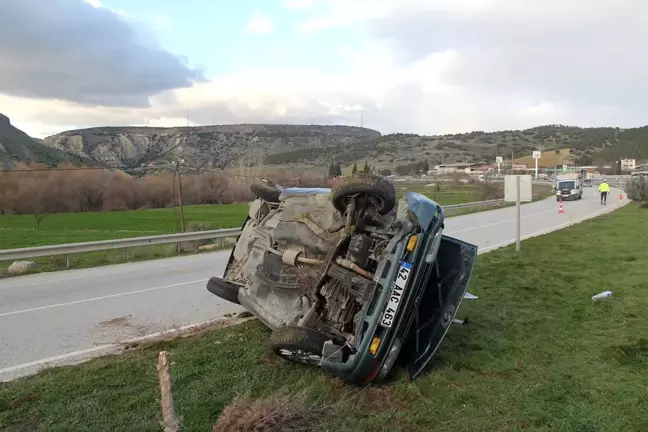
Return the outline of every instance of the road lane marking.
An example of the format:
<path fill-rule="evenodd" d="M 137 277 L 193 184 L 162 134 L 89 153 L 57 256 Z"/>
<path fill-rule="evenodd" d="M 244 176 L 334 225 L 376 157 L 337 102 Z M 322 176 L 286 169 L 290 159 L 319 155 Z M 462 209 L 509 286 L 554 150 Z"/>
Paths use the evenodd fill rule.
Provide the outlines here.
<path fill-rule="evenodd" d="M 512 218 L 514 219 L 509 219 L 501 221 L 494 222 L 482 225 L 476 226 L 455 231 L 448 232 L 447 235 L 453 235 L 455 234 L 473 230 L 488 227 L 497 225 L 505 223 L 515 222 L 517 218 Z M 555 212 L 555 210 L 547 210 L 537 213 L 533 213 L 529 215 L 521 216 L 521 219 L 523 219 L 548 213 Z"/>
<path fill-rule="evenodd" d="M 520 241 L 522 241 L 534 237 L 559 231 L 570 226 L 595 217 L 599 215 L 611 212 L 615 208 L 620 206 L 621 202 L 587 215 L 553 227 L 537 231 L 520 237 Z M 515 237 L 511 240 L 509 240 L 489 246 L 480 250 L 480 253 L 485 253 L 495 249 L 513 244 L 516 242 Z M 623 200 L 624 205 L 629 203 L 629 201 Z"/>
<path fill-rule="evenodd" d="M 168 262 L 164 263 L 155 263 L 159 260 L 148 260 L 148 261 L 124 263 L 80 269 L 70 270 L 62 270 L 58 272 L 53 272 L 61 275 L 68 274 L 75 275 L 67 278 L 65 277 L 37 281 L 18 285 L 0 286 L 0 291 L 9 289 L 18 288 L 43 284 L 59 283 L 91 277 L 109 276 L 118 273 L 153 270 L 169 266 Z M 230 250 L 225 251 L 219 251 L 209 252 L 189 257 L 177 257 L 163 258 L 163 260 L 167 260 L 191 258 L 190 262 L 195 263 L 214 259 L 213 254 L 224 252 L 230 252 Z M 0 284 L 4 283 L 8 283 L 19 278 L 27 278 L 33 276 L 47 276 L 44 273 L 21 276 L 17 276 L 14 278 L 0 280 Z M 123 268 L 123 267 L 139 265 L 150 263 L 154 265 L 133 268 Z M 109 270 L 101 273 L 96 272 L 100 269 Z M 205 259 L 195 259 L 199 257 L 203 258 L 203 254 Z M 84 273 L 79 276 L 80 271 Z"/>
<path fill-rule="evenodd" d="M 4 374 L 10 373 L 37 366 L 43 366 L 49 363 L 55 362 L 107 350 L 116 349 L 124 346 L 156 339 L 163 339 L 174 335 L 178 335 L 198 329 L 221 323 L 222 323 L 225 317 L 218 318 L 157 332 L 142 336 L 128 339 L 114 343 L 101 345 L 91 348 L 80 350 L 38 360 L 20 364 L 0 369 L 0 377 Z M 222 328 L 240 324 L 257 319 L 256 317 L 248 317 L 244 318 L 236 318 L 231 322 L 218 327 Z"/>
<path fill-rule="evenodd" d="M 209 279 L 202 279 L 169 285 L 121 293 L 85 299 L 62 303 L 27 309 L 9 312 L 0 313 L 0 317 L 2 317 L 20 314 L 37 311 L 73 305 L 102 300 L 137 294 L 172 288 L 187 285 L 206 282 Z"/>

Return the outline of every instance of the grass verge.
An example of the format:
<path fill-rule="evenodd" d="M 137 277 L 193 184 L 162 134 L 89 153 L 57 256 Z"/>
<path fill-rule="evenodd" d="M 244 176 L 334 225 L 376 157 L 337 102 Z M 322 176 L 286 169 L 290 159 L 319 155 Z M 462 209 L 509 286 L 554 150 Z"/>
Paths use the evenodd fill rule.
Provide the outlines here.
<path fill-rule="evenodd" d="M 510 246 L 479 256 L 470 289 L 480 300 L 464 302 L 459 318 L 469 317 L 469 325 L 452 327 L 428 372 L 415 382 L 408 382 L 399 374 L 390 386 L 359 389 L 347 386 L 316 368 L 300 367 L 276 358 L 267 349 L 268 330 L 256 321 L 208 332 L 192 338 L 151 344 L 116 357 L 102 358 L 80 365 L 47 370 L 39 375 L 0 385 L 0 429 L 8 431 L 37 430 L 96 431 L 122 430 L 157 431 L 160 420 L 156 371 L 156 353 L 163 348 L 170 352 L 177 410 L 183 422 L 183 431 L 207 431 L 217 422 L 221 412 L 233 399 L 246 395 L 251 400 L 288 394 L 303 394 L 306 400 L 326 409 L 325 415 L 312 423 L 312 430 L 377 431 L 599 431 L 648 431 L 646 388 L 648 384 L 648 319 L 648 294 L 644 281 L 648 279 L 647 230 L 643 229 L 648 210 L 632 204 L 608 214 L 552 234 L 526 240 L 520 254 Z M 592 303 L 591 296 L 608 288 L 615 293 L 611 299 Z"/>

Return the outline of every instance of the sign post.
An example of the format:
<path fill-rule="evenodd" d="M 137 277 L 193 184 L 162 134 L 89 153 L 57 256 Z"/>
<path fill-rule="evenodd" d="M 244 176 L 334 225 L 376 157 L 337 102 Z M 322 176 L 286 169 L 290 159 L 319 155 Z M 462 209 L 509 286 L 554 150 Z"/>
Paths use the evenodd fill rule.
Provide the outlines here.
<path fill-rule="evenodd" d="M 528 202 L 532 201 L 532 179 L 530 175 L 505 175 L 505 202 L 516 202 L 516 251 L 520 251 L 521 233 L 521 202 Z"/>
<path fill-rule="evenodd" d="M 535 162 L 535 179 L 539 178 L 538 177 L 538 161 L 541 157 L 541 151 L 533 151 L 533 153 L 532 155 Z"/>
<path fill-rule="evenodd" d="M 503 157 L 499 156 L 497 158 L 496 156 L 496 161 L 498 172 L 498 176 L 500 175 L 500 171 L 501 165 L 503 162 Z"/>

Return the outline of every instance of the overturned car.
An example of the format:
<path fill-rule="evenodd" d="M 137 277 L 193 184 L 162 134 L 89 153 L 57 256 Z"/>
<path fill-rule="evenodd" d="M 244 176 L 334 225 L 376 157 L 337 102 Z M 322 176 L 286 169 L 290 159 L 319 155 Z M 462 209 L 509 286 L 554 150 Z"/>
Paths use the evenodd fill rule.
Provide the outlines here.
<path fill-rule="evenodd" d="M 251 187 L 257 198 L 250 204 L 249 213 L 222 277 L 211 277 L 206 288 L 219 297 L 241 305 L 272 329 L 270 344 L 273 351 L 282 358 L 299 363 L 316 365 L 345 381 L 360 384 L 384 380 L 397 362 L 406 368 L 412 380 L 420 375 L 431 359 L 453 321 L 468 286 L 477 253 L 477 246 L 443 235 L 444 213 L 442 207 L 422 194 L 409 192 L 397 203 L 394 186 L 387 178 L 367 174 L 358 174 L 338 180 L 331 189 L 309 188 L 283 188 L 267 180 L 259 180 Z"/>

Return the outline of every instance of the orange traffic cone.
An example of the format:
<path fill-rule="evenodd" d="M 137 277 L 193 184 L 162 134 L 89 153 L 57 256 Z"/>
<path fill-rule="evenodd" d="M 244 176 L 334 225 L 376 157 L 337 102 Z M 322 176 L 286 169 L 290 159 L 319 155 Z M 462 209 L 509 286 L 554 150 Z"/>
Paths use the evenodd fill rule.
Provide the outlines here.
<path fill-rule="evenodd" d="M 559 201 L 559 209 L 558 213 L 560 214 L 564 214 L 565 213 L 564 210 L 563 206 L 562 201 Z"/>

